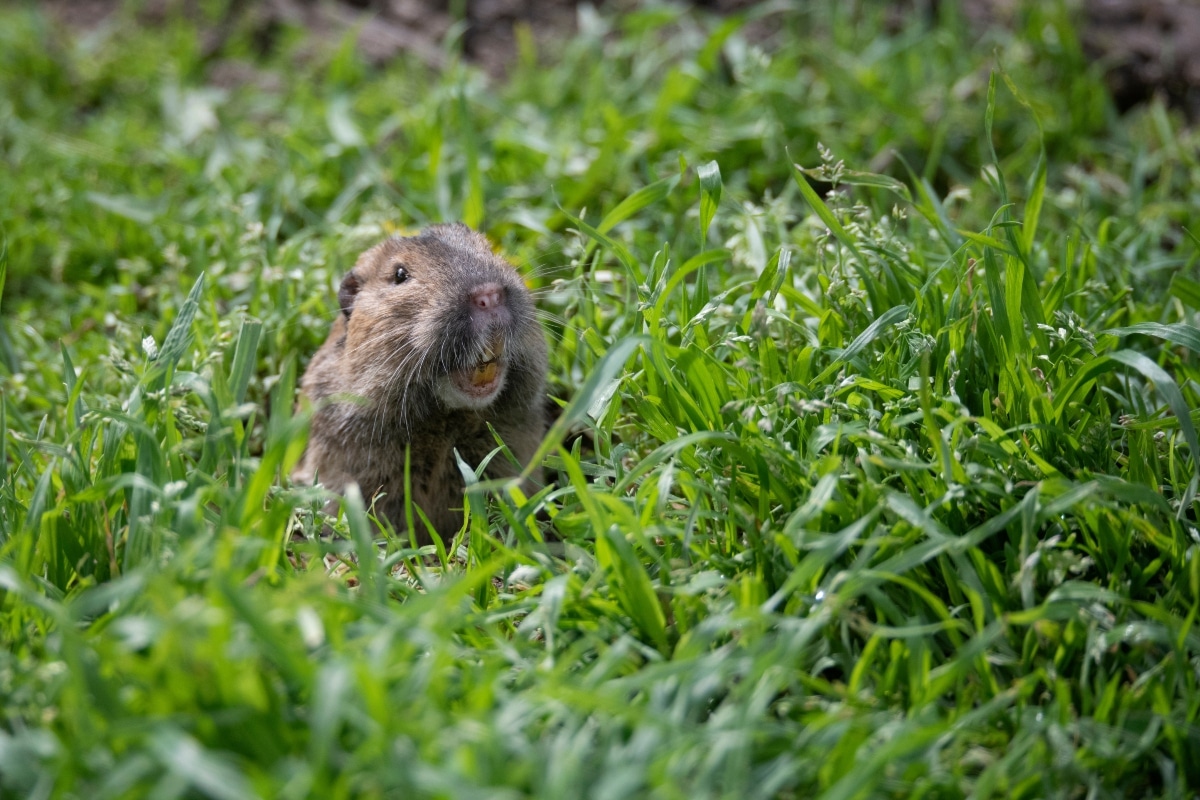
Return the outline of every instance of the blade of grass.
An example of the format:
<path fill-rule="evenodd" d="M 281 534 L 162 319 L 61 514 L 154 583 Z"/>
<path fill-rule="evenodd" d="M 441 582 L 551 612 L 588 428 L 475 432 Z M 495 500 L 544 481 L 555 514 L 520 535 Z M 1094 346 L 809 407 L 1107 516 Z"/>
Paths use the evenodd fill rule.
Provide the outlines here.
<path fill-rule="evenodd" d="M 606 214 L 596 229 L 601 233 L 607 234 L 617 225 L 633 216 L 642 209 L 660 202 L 668 196 L 679 182 L 679 176 L 673 175 L 645 186 L 627 197 Z"/>
<path fill-rule="evenodd" d="M 709 228 L 720 202 L 722 191 L 722 180 L 719 166 L 716 161 L 711 161 L 696 168 L 701 188 L 700 223 L 701 227 L 701 244 L 707 242 Z"/>
<path fill-rule="evenodd" d="M 245 318 L 242 322 L 237 338 L 234 355 L 229 374 L 229 384 L 232 390 L 234 404 L 240 404 L 244 401 L 246 391 L 256 366 L 255 361 L 262 329 L 261 321 Z"/>
<path fill-rule="evenodd" d="M 1188 349 L 1195 353 L 1200 354 L 1200 328 L 1184 323 L 1163 324 L 1159 323 L 1141 323 L 1129 326 L 1105 329 L 1100 333 L 1118 336 L 1125 336 L 1138 334 L 1156 337 Z"/>
<path fill-rule="evenodd" d="M 825 383 L 835 374 L 840 367 L 855 357 L 890 328 L 908 318 L 911 309 L 906 305 L 900 305 L 890 309 L 875 320 L 845 348 L 841 352 L 827 368 L 813 381 L 817 384 Z"/>

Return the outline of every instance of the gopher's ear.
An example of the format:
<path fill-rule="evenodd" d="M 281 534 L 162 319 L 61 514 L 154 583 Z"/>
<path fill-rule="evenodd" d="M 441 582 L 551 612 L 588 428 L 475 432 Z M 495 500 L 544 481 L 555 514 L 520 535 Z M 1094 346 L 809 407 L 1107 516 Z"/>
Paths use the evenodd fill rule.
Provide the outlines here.
<path fill-rule="evenodd" d="M 338 294 L 339 304 L 342 313 L 348 318 L 351 314 L 355 299 L 360 289 L 360 282 L 358 277 L 353 270 L 345 275 L 341 283 Z"/>

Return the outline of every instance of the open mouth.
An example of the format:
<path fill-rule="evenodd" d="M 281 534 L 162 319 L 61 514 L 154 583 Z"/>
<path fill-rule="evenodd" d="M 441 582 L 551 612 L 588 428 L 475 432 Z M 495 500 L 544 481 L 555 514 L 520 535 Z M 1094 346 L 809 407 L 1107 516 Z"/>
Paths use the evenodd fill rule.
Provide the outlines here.
<path fill-rule="evenodd" d="M 459 391 L 470 406 L 483 405 L 489 402 L 502 389 L 504 376 L 504 339 L 496 336 L 487 346 L 473 367 L 469 367 L 451 372 L 450 377 L 453 387 Z"/>
<path fill-rule="evenodd" d="M 473 386 L 480 388 L 484 388 L 495 382 L 499 372 L 499 359 L 502 354 L 502 347 L 494 347 L 489 345 L 471 373 L 470 381 Z"/>

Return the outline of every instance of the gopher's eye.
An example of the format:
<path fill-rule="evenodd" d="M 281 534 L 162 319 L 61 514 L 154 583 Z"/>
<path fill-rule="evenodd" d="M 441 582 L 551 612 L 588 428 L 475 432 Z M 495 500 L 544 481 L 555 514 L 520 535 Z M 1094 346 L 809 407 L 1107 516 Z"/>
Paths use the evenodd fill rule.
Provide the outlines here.
<path fill-rule="evenodd" d="M 398 285 L 403 283 L 409 278 L 409 274 L 406 268 L 402 265 L 397 265 L 394 277 L 394 282 Z"/>

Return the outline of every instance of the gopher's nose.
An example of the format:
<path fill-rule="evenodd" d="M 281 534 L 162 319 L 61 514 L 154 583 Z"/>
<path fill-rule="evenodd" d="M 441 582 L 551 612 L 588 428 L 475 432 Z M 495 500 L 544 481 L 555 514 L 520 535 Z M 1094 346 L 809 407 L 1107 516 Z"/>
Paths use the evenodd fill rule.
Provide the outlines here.
<path fill-rule="evenodd" d="M 479 312 L 493 312 L 504 304 L 505 294 L 504 287 L 498 283 L 486 283 L 477 287 L 471 292 L 470 299 L 473 309 Z"/>

